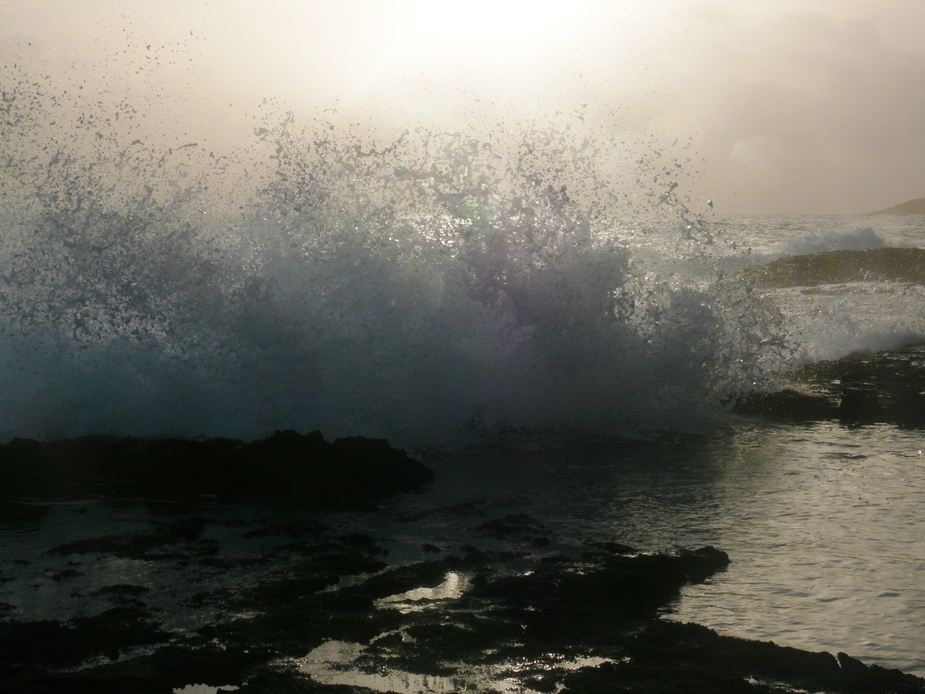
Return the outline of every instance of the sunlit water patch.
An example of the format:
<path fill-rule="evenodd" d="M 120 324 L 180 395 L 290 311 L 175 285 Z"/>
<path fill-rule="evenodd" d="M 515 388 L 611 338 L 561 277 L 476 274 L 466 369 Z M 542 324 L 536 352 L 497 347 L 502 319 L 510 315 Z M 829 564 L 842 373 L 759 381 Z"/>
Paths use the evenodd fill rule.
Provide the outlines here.
<path fill-rule="evenodd" d="M 432 588 L 423 587 L 413 589 L 404 593 L 380 599 L 375 602 L 375 607 L 379 609 L 395 609 L 403 613 L 423 610 L 432 607 L 439 607 L 440 602 L 445 600 L 458 599 L 467 590 L 470 578 L 457 572 L 449 572 L 441 584 Z"/>
<path fill-rule="evenodd" d="M 366 648 L 360 644 L 336 641 L 329 641 L 314 650 L 298 662 L 299 670 L 321 684 L 357 686 L 379 692 L 401 694 L 438 694 L 462 691 L 472 691 L 529 694 L 540 694 L 537 690 L 524 685 L 521 680 L 522 672 L 551 671 L 569 671 L 587 667 L 591 668 L 614 661 L 606 658 L 594 657 L 567 658 L 550 653 L 542 661 L 514 662 L 478 667 L 470 667 L 460 664 L 458 673 L 452 677 L 433 675 L 422 675 L 390 668 L 383 672 L 367 672 L 358 664 Z"/>
<path fill-rule="evenodd" d="M 925 611 L 925 591 L 917 577 L 925 559 L 925 529 L 922 512 L 925 507 L 925 436 L 920 432 L 905 432 L 886 425 L 848 429 L 831 423 L 742 434 L 718 486 L 721 499 L 716 515 L 717 541 L 736 557 L 728 571 L 704 585 L 687 588 L 674 618 L 704 623 L 726 633 L 764 639 L 811 650 L 854 653 L 868 661 L 925 675 L 925 660 L 920 647 L 923 637 L 920 615 Z"/>

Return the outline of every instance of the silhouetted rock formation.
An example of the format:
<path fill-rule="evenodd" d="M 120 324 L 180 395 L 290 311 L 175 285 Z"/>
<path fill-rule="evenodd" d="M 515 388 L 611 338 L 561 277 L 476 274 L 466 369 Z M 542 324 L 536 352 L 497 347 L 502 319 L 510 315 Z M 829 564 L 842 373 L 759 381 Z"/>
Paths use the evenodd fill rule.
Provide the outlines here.
<path fill-rule="evenodd" d="M 734 411 L 739 414 L 763 417 L 778 421 L 788 422 L 821 421 L 836 418 L 838 410 L 827 397 L 805 394 L 789 389 L 775 392 L 750 394 L 739 399 L 734 406 Z"/>
<path fill-rule="evenodd" d="M 705 691 L 723 694 L 766 694 L 801 691 L 855 694 L 919 693 L 925 691 L 925 680 L 877 666 L 867 666 L 846 654 L 814 653 L 764 642 L 721 636 L 703 626 L 658 620 L 626 643 L 623 662 L 606 663 L 594 668 L 582 668 L 564 678 L 562 693 L 583 694 L 630 691 L 678 694 L 700 694 Z"/>
<path fill-rule="evenodd" d="M 847 423 L 858 423 L 867 424 L 881 421 L 883 417 L 883 410 L 876 392 L 854 389 L 849 389 L 844 395 L 838 407 L 838 414 L 841 421 Z"/>
<path fill-rule="evenodd" d="M 43 499 L 103 492 L 117 485 L 121 493 L 171 498 L 193 498 L 210 493 L 225 497 L 248 496 L 294 496 L 329 505 L 340 505 L 420 488 L 432 479 L 432 472 L 403 452 L 390 447 L 386 439 L 342 438 L 328 444 L 318 430 L 304 435 L 291 431 L 278 431 L 269 438 L 248 443 L 227 439 L 145 439 L 92 436 L 44 443 L 18 438 L 0 447 L 0 482 L 6 494 L 29 494 Z"/>
<path fill-rule="evenodd" d="M 902 349 L 872 353 L 868 352 L 853 353 L 837 360 L 827 360 L 806 365 L 792 376 L 793 384 L 808 392 L 787 388 L 775 392 L 746 394 L 739 398 L 732 407 L 735 413 L 787 422 L 836 420 L 849 425 L 888 423 L 910 428 L 925 427 L 925 346 L 914 345 Z"/>

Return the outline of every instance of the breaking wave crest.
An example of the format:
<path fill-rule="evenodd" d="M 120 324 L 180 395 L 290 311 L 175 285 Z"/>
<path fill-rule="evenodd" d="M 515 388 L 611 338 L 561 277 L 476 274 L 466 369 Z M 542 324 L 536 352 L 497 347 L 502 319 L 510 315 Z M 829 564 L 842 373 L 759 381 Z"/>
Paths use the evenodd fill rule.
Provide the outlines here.
<path fill-rule="evenodd" d="M 298 128 L 290 115 L 256 128 L 253 148 L 221 157 L 192 142 L 163 148 L 134 139 L 131 130 L 97 114 L 82 124 L 70 122 L 55 141 L 54 99 L 21 86 L 4 93 L 2 274 L 0 284 L 0 435 L 52 438 L 89 433 L 255 437 L 279 428 L 384 436 L 407 446 L 513 430 L 550 431 L 607 437 L 703 426 L 731 395 L 763 381 L 789 357 L 777 311 L 711 267 L 711 258 L 729 252 L 714 245 L 707 222 L 681 194 L 661 150 L 635 163 L 639 178 L 623 193 L 595 168 L 601 152 L 617 145 L 605 136 L 580 137 L 553 121 L 489 139 L 414 130 L 383 146 L 371 138 L 317 120 Z"/>

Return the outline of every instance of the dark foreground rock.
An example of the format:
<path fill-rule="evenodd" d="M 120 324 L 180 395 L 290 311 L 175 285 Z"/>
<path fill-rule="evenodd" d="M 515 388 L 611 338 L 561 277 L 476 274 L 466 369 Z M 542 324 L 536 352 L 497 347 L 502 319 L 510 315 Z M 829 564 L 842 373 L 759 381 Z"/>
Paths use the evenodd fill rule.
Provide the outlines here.
<path fill-rule="evenodd" d="M 576 694 L 637 691 L 658 694 L 740 693 L 745 694 L 792 692 L 839 692 L 858 694 L 925 692 L 925 680 L 876 666 L 867 666 L 845 654 L 813 653 L 762 642 L 721 636 L 703 626 L 661 620 L 651 624 L 626 643 L 623 661 L 603 664 L 596 668 L 584 668 L 565 677 L 562 691 Z"/>
<path fill-rule="evenodd" d="M 114 489 L 121 495 L 189 499 L 211 494 L 226 498 L 257 496 L 289 496 L 333 506 L 356 503 L 422 487 L 432 479 L 432 471 L 403 452 L 390 447 L 386 440 L 355 437 L 338 439 L 329 444 L 318 430 L 303 436 L 293 431 L 278 431 L 269 438 L 248 443 L 229 439 L 146 439 L 94 436 L 42 443 L 34 440 L 16 439 L 0 447 L 0 486 L 5 496 L 27 495 L 43 499 L 105 493 Z"/>
<path fill-rule="evenodd" d="M 707 580 L 729 564 L 726 554 L 711 547 L 669 554 L 637 553 L 622 544 L 596 543 L 537 556 L 529 536 L 521 549 L 495 554 L 470 547 L 444 558 L 388 567 L 381 559 L 382 551 L 371 537 L 332 535 L 319 528 L 265 527 L 268 535 L 278 531 L 294 541 L 285 547 L 301 559 L 247 587 L 195 595 L 196 605 L 212 606 L 211 619 L 191 629 L 167 628 L 163 614 L 145 604 L 153 595 L 142 587 L 119 583 L 96 592 L 116 605 L 98 615 L 62 621 L 20 622 L 12 618 L 0 623 L 0 690 L 7 692 L 170 692 L 190 684 L 231 685 L 243 693 L 264 692 L 455 691 L 531 690 L 541 692 L 774 692 L 798 690 L 854 693 L 925 692 L 925 681 L 901 673 L 867 666 L 843 654 L 812 653 L 717 635 L 704 627 L 667 621 L 660 617 L 687 583 Z M 530 519 L 518 517 L 497 523 L 505 530 L 531 526 Z"/>

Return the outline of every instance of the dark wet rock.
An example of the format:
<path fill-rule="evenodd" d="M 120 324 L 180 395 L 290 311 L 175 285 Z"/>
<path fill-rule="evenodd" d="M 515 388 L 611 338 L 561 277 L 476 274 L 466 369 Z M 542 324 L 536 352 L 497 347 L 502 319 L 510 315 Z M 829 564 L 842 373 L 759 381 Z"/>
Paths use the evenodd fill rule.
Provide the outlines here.
<path fill-rule="evenodd" d="M 378 558 L 387 554 L 371 537 L 361 534 L 352 534 L 341 536 L 326 536 L 301 539 L 281 545 L 269 552 L 312 561 L 312 566 L 344 574 L 368 573 L 379 570 L 386 565 Z"/>
<path fill-rule="evenodd" d="M 258 608 L 268 605 L 285 604 L 292 606 L 303 598 L 314 594 L 338 583 L 340 577 L 335 573 L 329 573 L 312 570 L 306 571 L 315 567 L 302 566 L 292 570 L 281 580 L 265 582 L 258 590 L 247 593 L 249 598 L 238 601 L 242 605 Z"/>
<path fill-rule="evenodd" d="M 250 443 L 226 439 L 122 439 L 94 436 L 43 443 L 18 438 L 0 447 L 0 484 L 7 495 L 30 495 L 45 499 L 117 490 L 122 493 L 192 499 L 213 493 L 228 498 L 247 496 L 293 497 L 323 506 L 348 506 L 400 492 L 418 489 L 432 480 L 432 472 L 403 452 L 390 447 L 386 440 L 354 437 L 327 443 L 318 431 L 303 436 L 293 431 L 277 431 L 272 437 Z"/>
<path fill-rule="evenodd" d="M 839 419 L 844 423 L 851 423 L 866 424 L 881 421 L 883 417 L 883 409 L 876 393 L 864 390 L 854 389 L 845 392 L 839 405 L 838 410 Z"/>
<path fill-rule="evenodd" d="M 252 531 L 245 532 L 242 537 L 246 539 L 270 537 L 285 537 L 297 539 L 303 538 L 307 536 L 316 536 L 325 530 L 325 526 L 316 523 L 303 520 L 295 520 L 263 527 Z"/>
<path fill-rule="evenodd" d="M 461 547 L 459 547 L 464 556 L 462 560 L 458 560 L 454 557 L 448 557 L 446 561 L 451 562 L 461 561 L 463 564 L 468 563 L 473 561 L 480 562 L 486 559 L 488 555 L 472 545 L 468 544 Z"/>
<path fill-rule="evenodd" d="M 172 643 L 161 646 L 151 653 L 127 660 L 104 662 L 92 667 L 73 672 L 47 676 L 26 682 L 17 682 L 4 691 L 28 693 L 39 692 L 83 692 L 101 694 L 129 692 L 133 694 L 167 694 L 190 684 L 225 685 L 246 680 L 268 658 L 265 651 L 226 644 L 220 646 L 191 639 L 177 639 Z"/>
<path fill-rule="evenodd" d="M 692 552 L 684 552 L 674 555 L 659 554 L 598 556 L 591 562 L 559 561 L 542 563 L 529 574 L 497 578 L 473 589 L 472 597 L 493 599 L 503 606 L 501 613 L 519 625 L 523 638 L 533 641 L 539 650 L 554 648 L 561 641 L 586 645 L 605 643 L 613 637 L 614 629 L 640 620 L 654 618 L 659 609 L 677 597 L 682 586 L 699 581 L 728 566 L 729 558 L 724 552 L 708 547 Z"/>
<path fill-rule="evenodd" d="M 181 606 L 195 609 L 208 605 L 216 604 L 220 602 L 223 596 L 217 595 L 215 593 L 207 591 L 201 591 L 184 600 L 180 601 Z"/>
<path fill-rule="evenodd" d="M 738 414 L 761 417 L 784 422 L 821 421 L 836 418 L 839 413 L 828 397 L 800 393 L 789 388 L 778 392 L 756 393 L 740 398 L 732 408 Z"/>
<path fill-rule="evenodd" d="M 631 555 L 637 552 L 635 548 L 621 543 L 613 542 L 590 542 L 588 545 L 612 554 L 623 555 Z"/>
<path fill-rule="evenodd" d="M 521 542 L 528 542 L 536 547 L 544 547 L 550 544 L 549 531 L 542 523 L 525 514 L 512 514 L 479 525 L 476 530 L 484 536 L 499 539 L 510 539 Z"/>
<path fill-rule="evenodd" d="M 623 644 L 623 657 L 616 662 L 579 670 L 566 676 L 563 691 L 576 694 L 638 690 L 659 693 L 695 693 L 706 692 L 755 694 L 787 691 L 819 691 L 859 694 L 925 692 L 925 681 L 898 671 L 865 665 L 842 654 L 837 659 L 829 653 L 811 653 L 770 643 L 721 636 L 702 626 L 661 620 L 653 623 Z"/>
<path fill-rule="evenodd" d="M 56 582 L 60 582 L 80 577 L 85 575 L 85 573 L 72 569 L 64 569 L 64 570 L 51 574 L 51 579 Z"/>
<path fill-rule="evenodd" d="M 429 543 L 424 543 L 422 546 L 422 551 L 426 553 L 440 553 L 441 549 L 437 546 Z"/>
<path fill-rule="evenodd" d="M 231 590 L 202 591 L 183 601 L 186 606 L 218 605 L 231 606 L 245 610 L 262 609 L 268 606 L 282 605 L 288 607 L 309 595 L 337 586 L 342 576 L 359 576 L 382 571 L 387 566 L 380 557 L 384 552 L 378 546 L 364 547 L 353 546 L 343 538 L 323 538 L 315 541 L 292 543 L 268 550 L 267 554 L 255 557 L 249 555 L 229 557 L 196 557 L 197 563 L 221 570 L 238 570 L 260 566 L 264 568 L 260 582 L 247 588 Z"/>
<path fill-rule="evenodd" d="M 171 636 L 159 630 L 146 610 L 133 607 L 115 607 L 97 616 L 71 620 L 67 622 L 52 621 L 0 623 L 0 683 L 5 687 L 18 681 L 26 681 L 35 676 L 62 668 L 73 668 L 92 658 L 118 659 L 120 654 L 138 646 L 165 643 Z"/>
<path fill-rule="evenodd" d="M 127 584 L 116 584 L 104 587 L 92 592 L 91 595 L 97 597 L 101 596 L 108 597 L 136 597 L 150 592 L 150 589 L 142 586 Z"/>
<path fill-rule="evenodd" d="M 381 550 L 369 537 L 361 535 L 349 535 L 333 538 L 320 538 L 312 542 L 300 544 L 294 551 L 297 561 L 271 573 L 257 585 L 249 589 L 232 593 L 222 591 L 215 593 L 199 592 L 185 602 L 190 606 L 199 606 L 207 604 L 222 605 L 242 610 L 259 610 L 271 615 L 274 610 L 281 610 L 286 613 L 287 620 L 308 604 L 308 597 L 338 584 L 342 576 L 358 576 L 382 571 L 387 566 L 379 557 Z M 362 602 L 364 608 L 371 607 L 371 600 L 367 599 Z"/>
<path fill-rule="evenodd" d="M 884 418 L 888 421 L 904 427 L 925 428 L 925 395 L 914 388 L 896 388 L 884 411 Z"/>
<path fill-rule="evenodd" d="M 925 427 L 925 345 L 912 345 L 897 350 L 878 352 L 857 352 L 836 360 L 822 361 L 806 365 L 791 376 L 792 381 L 799 390 L 788 388 L 775 392 L 743 395 L 734 402 L 733 411 L 740 414 L 787 422 L 838 420 L 847 426 L 885 423 L 914 428 Z"/>
<path fill-rule="evenodd" d="M 146 559 L 157 558 L 171 558 L 184 557 L 186 553 L 177 551 L 176 545 L 190 545 L 199 541 L 208 521 L 201 518 L 194 517 L 180 520 L 150 532 L 141 532 L 68 542 L 48 550 L 49 555 L 65 555 L 95 553 L 106 553 L 122 558 Z"/>

